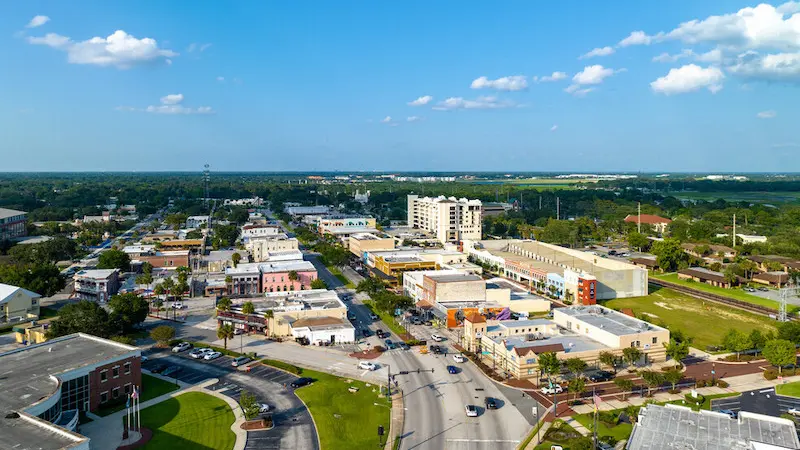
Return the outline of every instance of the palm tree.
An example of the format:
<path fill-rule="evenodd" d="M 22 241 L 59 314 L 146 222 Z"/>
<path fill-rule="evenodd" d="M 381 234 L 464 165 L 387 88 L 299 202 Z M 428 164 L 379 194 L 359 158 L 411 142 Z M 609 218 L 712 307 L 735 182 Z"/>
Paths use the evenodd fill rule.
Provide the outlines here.
<path fill-rule="evenodd" d="M 291 281 L 296 281 L 300 278 L 297 272 L 298 271 L 292 270 L 288 272 L 288 279 Z"/>
<path fill-rule="evenodd" d="M 238 253 L 233 253 L 232 257 L 231 255 L 231 260 L 233 264 L 234 268 L 236 268 L 241 259 L 241 255 L 237 252 Z"/>
<path fill-rule="evenodd" d="M 255 313 L 255 308 L 253 303 L 249 301 L 243 304 L 242 309 L 242 313 L 248 315 Z"/>
<path fill-rule="evenodd" d="M 227 340 L 234 338 L 234 330 L 231 324 L 226 324 L 219 327 L 217 331 L 217 337 L 224 340 L 224 348 L 227 349 Z"/>
<path fill-rule="evenodd" d="M 227 297 L 222 297 L 217 303 L 217 310 L 222 311 L 230 311 L 232 305 L 232 301 Z"/>
<path fill-rule="evenodd" d="M 264 312 L 264 318 L 268 320 L 268 326 L 269 334 L 274 334 L 274 332 L 272 328 L 272 321 L 274 318 L 274 311 L 270 309 Z"/>

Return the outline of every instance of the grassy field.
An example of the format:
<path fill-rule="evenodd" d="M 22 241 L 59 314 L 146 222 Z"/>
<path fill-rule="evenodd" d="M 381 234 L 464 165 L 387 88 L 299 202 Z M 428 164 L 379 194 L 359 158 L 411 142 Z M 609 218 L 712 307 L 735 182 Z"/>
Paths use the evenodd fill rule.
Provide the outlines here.
<path fill-rule="evenodd" d="M 297 389 L 296 393 L 307 405 L 316 425 L 322 450 L 342 450 L 372 448 L 377 448 L 378 444 L 377 428 L 382 424 L 387 432 L 389 428 L 391 401 L 380 395 L 378 386 L 358 381 L 351 381 L 316 371 L 304 370 L 303 376 L 312 378 L 316 381 L 308 386 Z M 358 392 L 352 393 L 347 390 L 351 386 L 359 387 Z M 394 436 L 384 436 L 384 440 Z"/>
<path fill-rule="evenodd" d="M 167 450 L 188 448 L 208 450 L 232 450 L 237 438 L 230 428 L 236 418 L 225 401 L 210 395 L 198 392 L 189 392 L 159 403 L 141 411 L 142 426 L 153 431 L 153 439 L 142 448 L 149 450 Z"/>
<path fill-rule="evenodd" d="M 694 339 L 693 346 L 702 350 L 709 345 L 719 345 L 724 334 L 731 328 L 747 333 L 757 328 L 763 332 L 776 331 L 773 319 L 711 302 L 707 302 L 664 288 L 651 287 L 650 295 L 643 297 L 614 299 L 603 303 L 608 307 L 618 310 L 629 307 L 637 315 L 642 314 L 649 317 L 649 321 L 658 324 L 662 322 L 672 330 L 681 330 Z"/>
<path fill-rule="evenodd" d="M 680 280 L 675 272 L 668 274 L 651 274 L 650 276 L 657 279 L 678 284 L 690 288 L 701 291 L 724 296 L 749 303 L 767 307 L 777 311 L 779 308 L 779 302 L 750 294 L 738 288 L 728 289 L 713 286 L 703 283 L 684 280 Z M 788 309 L 790 313 L 798 308 L 789 305 Z"/>
<path fill-rule="evenodd" d="M 800 382 L 794 382 L 790 383 L 782 384 L 776 386 L 776 393 L 780 395 L 795 397 L 800 397 Z"/>
<path fill-rule="evenodd" d="M 627 439 L 632 432 L 633 425 L 629 423 L 620 423 L 616 426 L 610 427 L 598 420 L 598 428 L 597 433 L 598 437 L 607 436 L 611 436 L 618 440 Z M 593 414 L 578 414 L 572 416 L 575 420 L 589 430 L 593 430 Z"/>
<path fill-rule="evenodd" d="M 172 382 L 163 380 L 154 376 L 146 374 L 142 374 L 142 380 L 141 401 L 146 401 L 177 390 L 179 387 Z M 124 402 L 118 404 L 99 409 L 96 415 L 105 416 L 121 410 L 125 408 Z"/>

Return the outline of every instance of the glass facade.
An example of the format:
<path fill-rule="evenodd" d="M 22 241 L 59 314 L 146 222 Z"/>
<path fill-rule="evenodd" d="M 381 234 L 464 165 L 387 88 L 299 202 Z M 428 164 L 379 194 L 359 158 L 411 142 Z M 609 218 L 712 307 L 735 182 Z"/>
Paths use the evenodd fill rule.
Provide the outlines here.
<path fill-rule="evenodd" d="M 61 407 L 63 411 L 77 409 L 83 411 L 89 411 L 89 375 L 85 375 L 74 379 L 63 382 L 62 386 Z"/>
<path fill-rule="evenodd" d="M 52 422 L 56 421 L 60 415 L 62 410 L 62 406 L 60 401 L 55 403 L 52 407 L 40 415 L 38 416 L 47 421 Z"/>

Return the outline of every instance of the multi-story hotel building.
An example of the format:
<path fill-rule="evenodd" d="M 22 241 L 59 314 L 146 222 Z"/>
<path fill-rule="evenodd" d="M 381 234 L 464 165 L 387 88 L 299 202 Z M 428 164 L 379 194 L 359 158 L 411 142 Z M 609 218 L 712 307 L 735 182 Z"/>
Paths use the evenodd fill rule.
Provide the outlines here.
<path fill-rule="evenodd" d="M 74 292 L 77 297 L 81 299 L 102 302 L 106 302 L 119 291 L 120 286 L 119 277 L 119 269 L 97 269 L 95 270 L 84 270 L 79 272 L 74 275 Z"/>
<path fill-rule="evenodd" d="M 408 226 L 412 228 L 421 229 L 432 233 L 442 243 L 481 239 L 482 229 L 482 222 L 481 201 L 461 198 L 439 196 L 435 198 L 429 197 L 420 197 L 416 195 L 408 195 Z"/>

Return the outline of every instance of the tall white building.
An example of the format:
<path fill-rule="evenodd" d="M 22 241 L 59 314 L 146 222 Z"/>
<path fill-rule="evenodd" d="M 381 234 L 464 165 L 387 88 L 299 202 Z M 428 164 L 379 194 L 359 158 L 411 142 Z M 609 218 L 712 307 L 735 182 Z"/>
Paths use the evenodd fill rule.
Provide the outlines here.
<path fill-rule="evenodd" d="M 481 201 L 476 199 L 472 200 L 461 198 L 439 196 L 435 198 L 429 197 L 420 197 L 416 195 L 408 195 L 408 227 L 425 230 L 435 235 L 437 239 L 443 243 L 467 240 L 480 240 L 482 232 L 482 224 Z"/>

